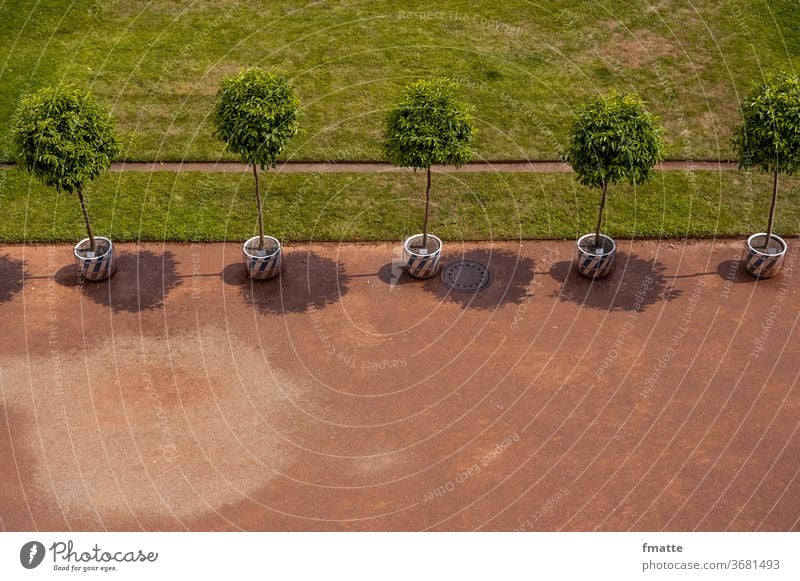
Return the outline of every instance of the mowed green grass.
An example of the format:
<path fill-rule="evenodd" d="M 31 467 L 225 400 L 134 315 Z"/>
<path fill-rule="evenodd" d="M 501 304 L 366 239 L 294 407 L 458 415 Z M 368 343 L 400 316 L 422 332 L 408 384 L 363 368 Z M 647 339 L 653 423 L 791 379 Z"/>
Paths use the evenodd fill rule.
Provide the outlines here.
<path fill-rule="evenodd" d="M 386 111 L 406 83 L 422 77 L 448 76 L 462 84 L 461 97 L 474 104 L 480 129 L 475 144 L 478 157 L 552 159 L 564 141 L 575 106 L 599 92 L 614 88 L 639 91 L 663 119 L 669 140 L 669 158 L 727 158 L 732 154 L 729 142 L 732 126 L 737 120 L 737 104 L 752 80 L 770 68 L 796 69 L 800 63 L 800 32 L 797 0 L 600 0 L 596 2 L 557 0 L 486 2 L 362 1 L 188 0 L 17 0 L 0 4 L 0 160 L 11 159 L 9 120 L 21 94 L 64 79 L 93 90 L 101 102 L 112 108 L 125 141 L 128 160 L 214 160 L 223 155 L 221 144 L 213 139 L 207 117 L 221 76 L 245 66 L 277 67 L 288 71 L 303 101 L 305 133 L 295 140 L 286 156 L 296 159 L 375 159 L 381 156 L 380 142 Z"/>
<path fill-rule="evenodd" d="M 141 172 L 109 173 L 95 182 L 87 192 L 96 233 L 121 241 L 143 240 L 198 241 L 244 240 L 258 232 L 252 174 Z M 422 228 L 424 175 L 409 173 L 343 174 L 266 174 L 261 179 L 265 192 L 265 231 L 286 241 L 339 241 L 398 240 Z M 599 193 L 577 185 L 572 174 L 457 173 L 433 175 L 431 231 L 446 240 L 573 238 L 594 229 Z M 610 189 L 605 232 L 618 237 L 679 237 L 744 235 L 765 229 L 771 186 L 769 175 L 732 172 L 694 172 L 658 172 L 645 187 L 617 186 Z M 0 242 L 75 242 L 86 235 L 76 196 L 50 190 L 18 170 L 0 170 Z M 800 178 L 782 180 L 776 232 L 785 235 L 800 234 Z"/>

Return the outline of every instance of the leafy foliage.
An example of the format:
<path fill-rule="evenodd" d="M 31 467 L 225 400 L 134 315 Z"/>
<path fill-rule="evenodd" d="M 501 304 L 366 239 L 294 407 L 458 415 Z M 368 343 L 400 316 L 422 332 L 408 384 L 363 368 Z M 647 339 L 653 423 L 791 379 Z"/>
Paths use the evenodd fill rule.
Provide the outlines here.
<path fill-rule="evenodd" d="M 656 119 L 646 109 L 643 101 L 637 94 L 623 94 L 612 92 L 607 95 L 600 96 L 580 108 L 571 129 L 569 146 L 565 157 L 576 173 L 581 184 L 593 187 L 601 187 L 626 180 L 638 184 L 645 182 L 650 176 L 652 167 L 663 158 L 664 146 L 663 132 Z"/>
<path fill-rule="evenodd" d="M 278 158 L 289 142 L 299 131 L 300 102 L 285 76 L 258 68 L 249 68 L 224 78 L 217 95 L 213 110 L 213 119 L 216 136 L 226 143 L 227 150 L 239 156 L 247 165 L 257 165 L 264 169 L 275 166 Z"/>
<path fill-rule="evenodd" d="M 49 186 L 69 192 L 81 190 L 85 183 L 95 178 L 110 166 L 111 160 L 120 150 L 110 113 L 97 104 L 91 94 L 67 85 L 58 85 L 45 88 L 23 97 L 13 119 L 13 138 L 20 166 Z"/>
<path fill-rule="evenodd" d="M 770 76 L 763 82 L 754 85 L 753 90 L 741 105 L 742 123 L 737 128 L 732 142 L 742 168 L 756 167 L 766 172 L 780 172 L 793 175 L 800 167 L 800 77 L 778 73 Z"/>
<path fill-rule="evenodd" d="M 444 79 L 419 80 L 405 88 L 401 102 L 389 113 L 385 138 L 385 155 L 390 162 L 397 166 L 424 169 L 434 164 L 461 166 L 473 155 L 470 147 L 475 131 L 470 107 L 456 99 L 454 95 L 456 84 Z"/>

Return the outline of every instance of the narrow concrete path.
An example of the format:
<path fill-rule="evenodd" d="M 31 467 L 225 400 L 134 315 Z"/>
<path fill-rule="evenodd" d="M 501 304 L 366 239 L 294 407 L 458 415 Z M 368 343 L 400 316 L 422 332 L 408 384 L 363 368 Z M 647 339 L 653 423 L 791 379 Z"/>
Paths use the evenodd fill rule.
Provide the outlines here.
<path fill-rule="evenodd" d="M 451 166 L 435 166 L 435 172 L 454 172 L 470 173 L 487 172 L 534 173 L 567 173 L 572 171 L 567 163 L 555 161 L 500 160 L 502 161 L 475 161 L 458 168 Z M 390 164 L 376 161 L 343 161 L 339 162 L 323 161 L 288 161 L 277 166 L 276 171 L 284 173 L 365 173 L 388 172 L 408 172 L 414 170 L 398 168 Z M 237 173 L 249 171 L 248 167 L 236 162 L 219 161 L 221 162 L 132 162 L 112 164 L 111 171 L 168 172 L 206 172 Z M 737 169 L 737 163 L 729 161 L 683 161 L 671 160 L 657 165 L 657 169 L 667 171 L 727 171 Z M 15 164 L 0 164 L 0 168 L 5 169 L 13 168 Z"/>

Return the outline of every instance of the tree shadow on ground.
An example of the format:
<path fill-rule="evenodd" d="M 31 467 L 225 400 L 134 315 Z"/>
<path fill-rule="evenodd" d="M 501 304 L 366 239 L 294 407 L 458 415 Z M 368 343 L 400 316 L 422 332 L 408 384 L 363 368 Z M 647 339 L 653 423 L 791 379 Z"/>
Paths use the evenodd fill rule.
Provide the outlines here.
<path fill-rule="evenodd" d="M 758 279 L 745 271 L 744 260 L 728 260 L 719 263 L 716 272 L 723 280 L 733 283 L 755 283 Z"/>
<path fill-rule="evenodd" d="M 239 288 L 244 301 L 262 314 L 304 313 L 312 308 L 323 308 L 338 301 L 348 291 L 350 279 L 345 273 L 341 263 L 319 255 L 311 251 L 284 251 L 284 270 L 276 277 L 269 280 L 253 280 L 248 277 L 244 264 L 240 262 L 230 264 L 223 269 L 222 278 L 224 283 Z"/>
<path fill-rule="evenodd" d="M 399 286 L 415 282 L 418 280 L 409 275 L 405 267 L 405 261 L 401 259 L 395 259 L 391 262 L 386 264 L 379 269 L 378 274 L 379 280 L 391 286 Z"/>
<path fill-rule="evenodd" d="M 657 260 L 645 260 L 634 255 L 618 252 L 616 266 L 613 273 L 602 279 L 593 280 L 578 273 L 572 260 L 554 263 L 550 272 L 551 276 L 562 285 L 552 296 L 564 302 L 573 302 L 582 306 L 608 311 L 640 311 L 660 301 L 669 301 L 679 298 L 682 294 L 681 290 L 675 289 L 664 274 L 666 266 Z"/>
<path fill-rule="evenodd" d="M 0 304 L 10 301 L 16 293 L 23 289 L 23 269 L 24 265 L 23 261 L 15 259 L 8 255 L 0 255 Z"/>
<path fill-rule="evenodd" d="M 158 254 L 145 250 L 134 253 L 127 252 L 118 254 L 116 272 L 108 279 L 96 282 L 80 280 L 76 264 L 63 267 L 55 275 L 56 282 L 64 286 L 81 287 L 81 291 L 84 296 L 101 305 L 109 307 L 113 312 L 125 312 L 134 313 L 163 307 L 165 299 L 169 292 L 183 283 L 182 277 L 177 273 L 175 254 L 169 251 Z"/>
<path fill-rule="evenodd" d="M 492 280 L 487 288 L 478 292 L 456 292 L 443 285 L 440 274 L 423 282 L 423 289 L 437 297 L 440 301 L 458 304 L 462 308 L 490 310 L 508 303 L 516 303 L 529 294 L 535 275 L 534 269 L 535 263 L 533 259 L 508 250 L 479 248 L 467 250 L 461 255 L 449 254 L 443 256 L 441 265 L 443 269 L 452 262 L 460 260 L 476 261 L 487 267 Z"/>

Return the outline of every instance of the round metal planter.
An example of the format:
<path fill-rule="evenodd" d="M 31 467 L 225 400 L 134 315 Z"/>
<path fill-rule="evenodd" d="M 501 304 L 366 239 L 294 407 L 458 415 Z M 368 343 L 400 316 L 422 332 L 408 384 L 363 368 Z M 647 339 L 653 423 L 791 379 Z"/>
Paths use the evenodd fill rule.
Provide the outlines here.
<path fill-rule="evenodd" d="M 578 259 L 577 266 L 578 272 L 583 275 L 595 279 L 605 277 L 613 271 L 615 265 L 616 247 L 615 241 L 611 238 L 601 234 L 600 238 L 602 246 L 599 248 L 595 248 L 595 234 L 587 234 L 578 239 L 577 244 Z"/>
<path fill-rule="evenodd" d="M 116 268 L 116 259 L 115 250 L 112 241 L 106 237 L 95 236 L 95 242 L 99 252 L 89 253 L 90 243 L 89 237 L 82 240 L 73 248 L 73 253 L 75 258 L 79 273 L 82 279 L 92 281 L 100 281 L 109 278 L 114 272 Z"/>
<path fill-rule="evenodd" d="M 276 238 L 269 236 L 264 236 L 265 249 L 259 250 L 259 236 L 247 240 L 243 245 L 243 258 L 247 271 L 249 277 L 256 280 L 265 280 L 273 278 L 281 272 L 282 268 L 282 247 L 280 242 Z"/>
<path fill-rule="evenodd" d="M 417 234 L 406 239 L 404 243 L 404 252 L 405 266 L 409 274 L 413 277 L 420 279 L 425 279 L 433 277 L 439 272 L 441 253 L 443 245 L 441 239 L 428 233 L 428 249 L 421 248 L 423 234 Z M 431 246 L 435 246 L 435 249 L 429 250 Z"/>
<path fill-rule="evenodd" d="M 764 242 L 766 239 L 766 233 L 758 233 L 749 237 L 746 243 L 746 250 L 744 259 L 746 271 L 753 276 L 759 278 L 772 278 L 781 270 L 787 249 L 787 243 L 781 238 L 772 234 L 771 240 L 778 243 L 780 249 L 764 249 Z"/>

